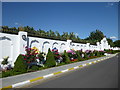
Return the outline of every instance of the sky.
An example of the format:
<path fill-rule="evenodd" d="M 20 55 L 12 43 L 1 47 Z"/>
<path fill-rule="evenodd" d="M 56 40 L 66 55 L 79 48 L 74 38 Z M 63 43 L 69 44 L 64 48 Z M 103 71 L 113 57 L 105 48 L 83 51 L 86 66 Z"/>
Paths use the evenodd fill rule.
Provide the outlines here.
<path fill-rule="evenodd" d="M 27 26 L 34 27 L 35 30 L 41 29 L 46 31 L 50 30 L 57 31 L 61 34 L 64 32 L 73 32 L 77 35 L 82 39 L 83 39 L 89 36 L 90 34 L 90 32 L 94 31 L 97 29 L 103 32 L 106 36 L 107 37 L 113 39 L 113 41 L 118 39 L 118 2 L 3 2 L 2 5 L 2 25 L 6 25 L 10 27 Z"/>

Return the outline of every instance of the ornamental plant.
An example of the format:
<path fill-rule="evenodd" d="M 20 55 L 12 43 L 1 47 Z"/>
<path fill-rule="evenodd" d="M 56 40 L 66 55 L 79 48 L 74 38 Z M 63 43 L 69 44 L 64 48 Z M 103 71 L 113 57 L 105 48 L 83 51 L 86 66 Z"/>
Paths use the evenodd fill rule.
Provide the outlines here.
<path fill-rule="evenodd" d="M 16 73 L 16 72 L 20 73 L 24 73 L 27 72 L 27 66 L 24 60 L 24 59 L 23 55 L 20 54 L 17 58 L 14 64 L 13 72 Z"/>
<path fill-rule="evenodd" d="M 93 57 L 94 55 L 94 53 L 92 52 L 90 52 L 90 57 Z"/>
<path fill-rule="evenodd" d="M 3 65 L 7 65 L 8 64 L 8 60 L 9 56 L 5 57 L 4 56 L 2 63 Z"/>
<path fill-rule="evenodd" d="M 101 50 L 100 52 L 99 50 L 100 56 L 104 55 L 104 51 Z"/>
<path fill-rule="evenodd" d="M 64 54 L 64 62 L 66 63 L 70 63 L 70 59 L 69 59 L 68 54 L 65 49 Z"/>
<path fill-rule="evenodd" d="M 80 55 L 79 51 L 76 51 L 76 53 L 78 57 L 77 59 L 80 61 L 83 60 L 81 56 Z"/>
<path fill-rule="evenodd" d="M 59 53 L 57 48 L 53 48 L 52 51 L 54 55 L 55 60 L 57 61 L 61 56 Z"/>
<path fill-rule="evenodd" d="M 33 62 L 37 62 L 36 58 L 37 59 L 38 58 L 37 55 L 38 54 L 37 49 L 34 49 L 26 47 L 26 51 L 25 49 L 26 53 L 26 54 L 22 56 L 24 56 L 24 60 L 26 63 L 28 65 Z"/>
<path fill-rule="evenodd" d="M 44 59 L 46 54 L 42 52 L 37 55 L 37 59 L 40 61 L 38 62 L 44 64 L 45 60 L 46 59 Z"/>
<path fill-rule="evenodd" d="M 99 51 L 96 51 L 97 55 L 95 55 L 99 57 L 100 55 Z"/>
<path fill-rule="evenodd" d="M 70 59 L 71 60 L 78 58 L 77 57 L 77 55 L 74 50 L 70 50 L 68 51 L 67 52 L 68 56 Z"/>
<path fill-rule="evenodd" d="M 88 57 L 87 53 L 84 53 L 84 58 L 87 59 L 88 59 Z"/>
<path fill-rule="evenodd" d="M 56 64 L 55 59 L 53 53 L 53 51 L 52 53 L 49 47 L 48 52 L 46 58 L 45 66 L 50 67 L 54 67 Z"/>

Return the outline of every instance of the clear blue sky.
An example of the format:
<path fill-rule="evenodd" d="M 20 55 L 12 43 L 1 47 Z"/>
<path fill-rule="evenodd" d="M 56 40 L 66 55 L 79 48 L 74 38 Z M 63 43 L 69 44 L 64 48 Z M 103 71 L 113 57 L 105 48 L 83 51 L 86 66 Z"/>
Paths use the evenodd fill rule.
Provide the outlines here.
<path fill-rule="evenodd" d="M 2 24 L 11 27 L 17 27 L 21 25 L 24 26 L 30 26 L 37 30 L 38 29 L 42 29 L 46 31 L 50 30 L 61 32 L 59 33 L 66 32 L 73 32 L 78 34 L 81 39 L 83 39 L 89 36 L 89 33 L 96 30 L 97 29 L 101 30 L 107 37 L 117 37 L 118 39 L 118 3 L 116 2 L 74 2 L 32 2 L 9 2 L 3 2 L 2 5 L 2 10 L 3 20 Z M 112 39 L 115 40 L 117 39 Z"/>

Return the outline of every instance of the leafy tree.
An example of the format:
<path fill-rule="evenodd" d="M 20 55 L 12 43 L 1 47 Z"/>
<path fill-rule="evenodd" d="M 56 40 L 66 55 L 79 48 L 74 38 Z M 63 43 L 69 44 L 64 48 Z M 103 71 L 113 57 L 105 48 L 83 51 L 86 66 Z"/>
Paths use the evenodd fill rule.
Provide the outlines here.
<path fill-rule="evenodd" d="M 117 40 L 113 42 L 115 47 L 120 47 L 120 40 Z"/>
<path fill-rule="evenodd" d="M 48 67 L 54 67 L 56 64 L 54 56 L 49 47 L 48 52 L 46 58 L 45 66 L 46 65 Z"/>
<path fill-rule="evenodd" d="M 98 30 L 91 32 L 89 37 L 85 39 L 88 40 L 92 41 L 97 42 L 104 38 L 106 36 L 103 34 L 104 33 L 99 30 Z"/>
<path fill-rule="evenodd" d="M 24 27 L 21 26 L 17 28 L 19 29 L 17 30 L 21 31 L 25 31 Z"/>
<path fill-rule="evenodd" d="M 114 47 L 114 44 L 112 39 L 107 38 L 108 44 L 112 47 Z"/>

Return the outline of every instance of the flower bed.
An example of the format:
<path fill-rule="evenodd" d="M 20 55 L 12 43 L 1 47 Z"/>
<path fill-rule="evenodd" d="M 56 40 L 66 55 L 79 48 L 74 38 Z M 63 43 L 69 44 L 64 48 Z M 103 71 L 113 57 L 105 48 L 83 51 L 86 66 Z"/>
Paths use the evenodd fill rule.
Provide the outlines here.
<path fill-rule="evenodd" d="M 72 63 L 86 60 L 99 57 L 104 56 L 104 52 L 105 53 L 107 52 L 101 51 L 92 51 L 88 50 L 84 52 L 82 52 L 82 50 L 75 51 L 75 50 L 64 51 L 65 52 L 60 54 L 56 48 L 55 48 L 51 50 L 49 48 L 47 55 L 45 53 L 41 52 L 36 48 L 34 47 L 35 48 L 30 48 L 26 47 L 26 54 L 24 55 L 19 55 L 15 63 L 15 65 L 13 69 L 5 71 L 1 71 L 3 72 L 2 74 L 3 76 L 1 77 L 6 77 L 20 74 L 25 73 L 32 72 L 40 70 L 49 68 L 63 65 Z"/>

